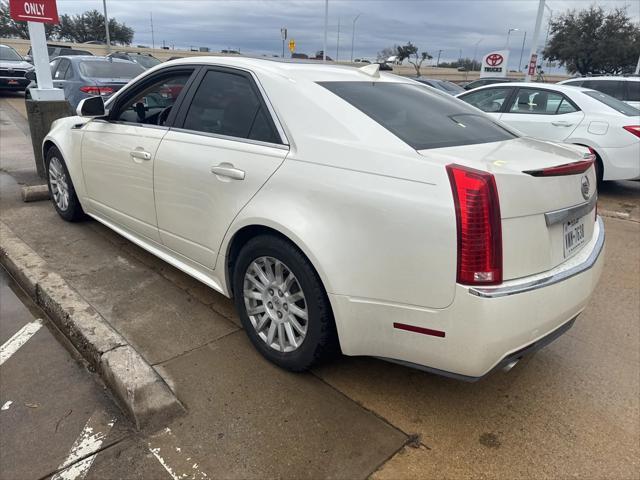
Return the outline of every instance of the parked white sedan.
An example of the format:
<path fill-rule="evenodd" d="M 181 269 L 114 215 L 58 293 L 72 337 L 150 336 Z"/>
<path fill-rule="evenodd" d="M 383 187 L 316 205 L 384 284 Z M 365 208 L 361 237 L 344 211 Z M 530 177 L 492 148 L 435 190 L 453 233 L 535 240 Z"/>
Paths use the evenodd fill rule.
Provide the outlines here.
<path fill-rule="evenodd" d="M 233 300 L 252 344 L 268 359 L 290 370 L 303 370 L 340 349 L 344 354 L 375 356 L 470 380 L 512 363 L 566 331 L 586 305 L 601 272 L 605 229 L 595 213 L 596 185 L 593 157 L 586 149 L 523 138 L 463 102 L 405 78 L 379 73 L 377 65 L 356 68 L 241 58 L 205 57 L 173 61 L 150 69 L 103 104 L 99 97 L 83 100 L 77 117 L 56 120 L 43 145 L 54 207 L 64 219 L 74 221 L 88 215 Z"/>
<path fill-rule="evenodd" d="M 461 99 L 522 132 L 526 135 L 552 141 L 588 146 L 596 154 L 598 180 L 640 179 L 640 110 L 601 92 L 579 87 L 564 85 L 535 84 L 518 82 L 492 85 L 457 95 Z"/>

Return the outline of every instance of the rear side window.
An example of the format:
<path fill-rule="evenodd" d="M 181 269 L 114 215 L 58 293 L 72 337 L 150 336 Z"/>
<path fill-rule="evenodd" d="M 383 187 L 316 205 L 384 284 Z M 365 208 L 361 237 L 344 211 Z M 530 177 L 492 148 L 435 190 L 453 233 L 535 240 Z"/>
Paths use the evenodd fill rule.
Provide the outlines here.
<path fill-rule="evenodd" d="M 636 116 L 640 115 L 640 110 L 637 109 L 624 102 L 605 94 L 601 92 L 593 91 L 584 91 L 583 93 L 597 100 L 624 115 L 629 116 Z"/>
<path fill-rule="evenodd" d="M 273 143 L 281 143 L 258 96 L 249 79 L 243 75 L 219 71 L 208 71 L 204 77 L 195 94 L 186 116 L 183 128 L 190 130 L 233 137 L 243 138 Z"/>
<path fill-rule="evenodd" d="M 320 84 L 370 117 L 412 147 L 418 150 L 463 145 L 486 143 L 512 139 L 516 136 L 503 128 L 487 116 L 470 107 L 463 102 L 449 96 L 432 92 L 422 86 L 402 83 L 372 82 L 321 82 Z"/>
<path fill-rule="evenodd" d="M 640 102 L 640 81 L 628 81 L 627 84 L 628 92 L 627 97 L 628 95 L 627 101 L 631 101 Z"/>
<path fill-rule="evenodd" d="M 603 93 L 620 100 L 624 100 L 625 94 L 625 82 L 618 80 L 585 80 L 582 85 L 582 87 L 596 90 Z"/>
<path fill-rule="evenodd" d="M 515 101 L 510 108 L 509 113 L 542 114 L 554 115 L 555 114 L 569 113 L 577 111 L 574 107 L 562 94 L 543 90 L 523 88 L 519 90 Z"/>

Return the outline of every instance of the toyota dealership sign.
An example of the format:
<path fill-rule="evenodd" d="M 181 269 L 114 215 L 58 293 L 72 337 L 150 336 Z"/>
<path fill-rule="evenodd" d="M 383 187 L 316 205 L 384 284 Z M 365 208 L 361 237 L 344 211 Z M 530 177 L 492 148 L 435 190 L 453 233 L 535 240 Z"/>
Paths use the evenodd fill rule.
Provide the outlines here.
<path fill-rule="evenodd" d="M 483 57 L 480 75 L 480 77 L 506 77 L 508 72 L 508 64 L 509 50 L 503 50 L 501 51 L 494 51 L 489 53 Z"/>

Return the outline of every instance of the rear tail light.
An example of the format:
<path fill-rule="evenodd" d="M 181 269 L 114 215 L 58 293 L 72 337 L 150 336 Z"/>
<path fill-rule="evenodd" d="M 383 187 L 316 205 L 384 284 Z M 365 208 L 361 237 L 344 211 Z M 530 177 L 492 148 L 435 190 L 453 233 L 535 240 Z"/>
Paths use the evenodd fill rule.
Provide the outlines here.
<path fill-rule="evenodd" d="M 565 176 L 583 173 L 589 169 L 593 164 L 595 160 L 595 156 L 594 152 L 589 154 L 585 154 L 586 160 L 583 160 L 566 164 L 555 166 L 537 170 L 530 170 L 522 172 L 532 176 L 537 177 Z"/>
<path fill-rule="evenodd" d="M 462 284 L 479 285 L 494 285 L 502 282 L 502 238 L 499 200 L 495 180 L 492 174 L 455 164 L 451 164 L 446 167 L 453 193 L 456 213 L 458 254 L 457 263 L 457 282 Z"/>
<path fill-rule="evenodd" d="M 90 95 L 103 96 L 111 95 L 115 91 L 110 87 L 88 86 L 82 86 L 79 90 Z"/>
<path fill-rule="evenodd" d="M 638 137 L 640 137 L 640 125 L 635 125 L 633 126 L 624 126 L 623 128 L 627 131 Z"/>

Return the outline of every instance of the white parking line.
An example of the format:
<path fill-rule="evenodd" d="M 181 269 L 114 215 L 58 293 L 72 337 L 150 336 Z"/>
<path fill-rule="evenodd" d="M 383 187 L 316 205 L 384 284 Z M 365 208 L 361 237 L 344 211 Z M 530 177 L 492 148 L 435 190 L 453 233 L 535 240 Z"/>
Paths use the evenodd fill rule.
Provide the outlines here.
<path fill-rule="evenodd" d="M 183 480 L 187 479 L 196 480 L 200 480 L 208 478 L 207 474 L 200 470 L 199 464 L 190 456 L 183 452 L 181 447 L 177 446 L 177 441 L 170 428 L 166 427 L 162 432 L 153 436 L 149 439 L 148 446 L 149 450 L 169 474 L 173 480 Z"/>
<path fill-rule="evenodd" d="M 43 323 L 42 319 L 38 319 L 29 323 L 24 326 L 6 342 L 0 347 L 0 366 L 7 360 L 21 347 L 42 327 Z"/>
<path fill-rule="evenodd" d="M 90 417 L 80 435 L 73 444 L 67 457 L 60 465 L 58 469 L 64 469 L 53 476 L 50 480 L 80 480 L 84 478 L 88 472 L 101 446 L 115 422 L 116 419 L 101 410 L 97 410 Z"/>

